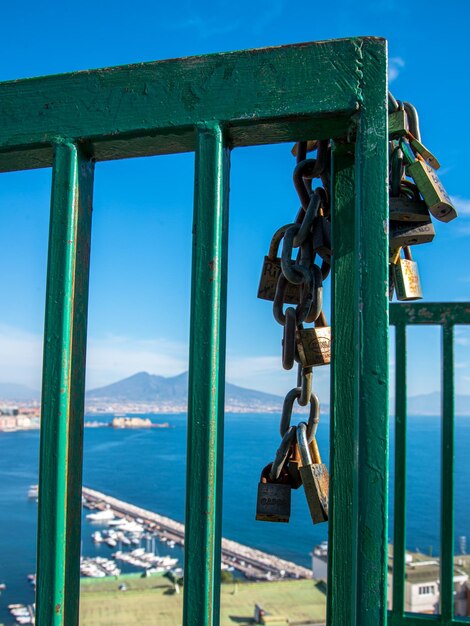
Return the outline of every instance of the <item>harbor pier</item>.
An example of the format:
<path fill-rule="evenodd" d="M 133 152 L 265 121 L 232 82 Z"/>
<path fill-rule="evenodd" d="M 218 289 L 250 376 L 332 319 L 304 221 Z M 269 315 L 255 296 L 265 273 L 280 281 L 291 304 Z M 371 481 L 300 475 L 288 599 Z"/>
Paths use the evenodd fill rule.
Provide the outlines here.
<path fill-rule="evenodd" d="M 310 569 L 253 548 L 228 539 L 222 538 L 222 563 L 235 569 L 251 580 L 277 580 L 287 578 L 305 579 L 312 578 L 312 573 Z M 126 518 L 144 525 L 146 529 L 170 540 L 179 545 L 184 546 L 184 524 L 169 518 L 120 500 L 87 487 L 83 487 L 83 503 L 85 507 L 98 510 L 110 509 L 116 517 Z"/>

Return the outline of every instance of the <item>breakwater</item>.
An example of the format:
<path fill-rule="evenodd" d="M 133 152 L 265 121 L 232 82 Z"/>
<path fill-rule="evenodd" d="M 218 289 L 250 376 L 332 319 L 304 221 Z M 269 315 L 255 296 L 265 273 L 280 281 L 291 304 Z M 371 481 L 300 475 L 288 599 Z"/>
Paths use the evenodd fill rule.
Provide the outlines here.
<path fill-rule="evenodd" d="M 284 578 L 312 578 L 311 570 L 275 556 L 228 539 L 222 538 L 222 563 L 232 567 L 242 573 L 246 578 L 254 580 L 276 580 Z M 87 487 L 83 487 L 83 496 L 84 506 L 91 509 L 100 510 L 111 509 L 115 516 L 129 519 L 144 525 L 149 531 L 158 533 L 159 537 L 164 537 L 182 546 L 184 545 L 184 524 L 169 518 L 120 500 Z"/>

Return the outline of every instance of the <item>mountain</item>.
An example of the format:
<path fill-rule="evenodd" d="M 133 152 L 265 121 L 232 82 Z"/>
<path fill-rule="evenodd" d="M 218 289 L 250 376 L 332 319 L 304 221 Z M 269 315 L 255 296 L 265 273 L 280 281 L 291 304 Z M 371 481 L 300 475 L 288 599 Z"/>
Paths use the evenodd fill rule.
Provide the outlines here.
<path fill-rule="evenodd" d="M 40 393 L 21 384 L 11 383 L 0 383 L 0 401 L 20 402 L 39 401 Z"/>
<path fill-rule="evenodd" d="M 86 395 L 88 405 L 100 403 L 139 404 L 149 404 L 163 406 L 185 407 L 188 387 L 188 371 L 173 377 L 167 377 L 152 375 L 146 372 L 141 372 L 109 385 L 88 391 Z M 279 396 L 237 386 L 226 382 L 226 391 L 225 396 L 227 408 L 259 411 L 280 409 L 283 399 Z"/>
<path fill-rule="evenodd" d="M 441 396 L 440 392 L 432 392 L 432 393 L 413 396 L 408 398 L 408 413 L 411 415 L 441 415 Z M 455 395 L 455 413 L 458 415 L 470 415 L 470 395 Z"/>

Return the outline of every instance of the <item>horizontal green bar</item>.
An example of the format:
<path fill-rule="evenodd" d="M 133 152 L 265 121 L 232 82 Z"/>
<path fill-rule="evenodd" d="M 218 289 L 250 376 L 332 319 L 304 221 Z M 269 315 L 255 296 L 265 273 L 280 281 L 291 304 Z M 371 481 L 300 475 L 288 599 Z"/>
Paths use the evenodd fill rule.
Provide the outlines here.
<path fill-rule="evenodd" d="M 399 304 L 395 303 L 390 305 L 390 324 L 395 325 L 399 324 L 412 325 L 422 324 L 439 325 L 454 324 L 461 325 L 470 324 L 470 302 L 449 302 L 447 303 L 439 302 L 437 303 L 407 303 Z"/>
<path fill-rule="evenodd" d="M 382 55 L 386 45 L 383 39 L 366 37 L 285 46 L 154 62 L 0 83 L 0 171 L 50 166 L 52 158 L 51 144 L 59 136 L 92 146 L 95 159 L 104 160 L 186 151 L 195 149 L 195 126 L 205 121 L 216 121 L 224 128 L 231 147 L 293 140 L 299 138 L 339 136 L 347 132 L 351 116 L 358 110 L 362 97 L 363 58 L 367 49 L 372 57 Z"/>
<path fill-rule="evenodd" d="M 388 626 L 425 626 L 429 625 L 440 626 L 469 626 L 470 621 L 464 618 L 454 618 L 448 621 L 439 615 L 413 614 L 408 613 L 408 614 L 401 616 L 395 616 L 389 613 L 388 620 Z"/>

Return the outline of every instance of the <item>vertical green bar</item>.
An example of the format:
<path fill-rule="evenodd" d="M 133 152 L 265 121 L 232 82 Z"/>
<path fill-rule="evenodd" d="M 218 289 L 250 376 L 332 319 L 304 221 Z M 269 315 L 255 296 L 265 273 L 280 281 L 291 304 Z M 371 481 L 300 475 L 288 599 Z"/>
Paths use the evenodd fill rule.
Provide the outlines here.
<path fill-rule="evenodd" d="M 352 408 L 357 402 L 355 372 L 357 368 L 357 354 L 356 350 L 358 330 L 357 325 L 352 323 L 355 317 L 355 304 L 356 274 L 354 217 L 355 213 L 354 147 L 335 144 L 332 153 L 333 247 L 334 251 L 332 278 L 332 329 L 334 340 L 332 344 L 330 420 L 330 489 L 328 540 L 329 546 L 327 616 L 329 625 L 336 626 L 353 623 L 352 618 L 356 611 L 356 597 L 354 591 L 356 583 L 355 554 L 356 534 L 357 530 L 355 481 L 357 462 L 357 425 Z"/>
<path fill-rule="evenodd" d="M 39 478 L 39 492 L 36 611 L 36 625 L 41 626 L 77 626 L 78 620 L 80 568 L 82 458 L 88 288 L 94 162 L 73 143 L 56 144 L 54 155 L 48 261 L 43 372 Z"/>
<path fill-rule="evenodd" d="M 442 332 L 442 348 L 443 360 L 442 383 L 442 452 L 441 485 L 441 583 L 440 587 L 441 601 L 441 614 L 443 620 L 452 620 L 454 612 L 454 586 L 453 582 L 454 572 L 454 467 L 454 335 L 454 325 L 444 325 Z"/>
<path fill-rule="evenodd" d="M 341 215 L 352 202 L 348 166 L 342 175 L 335 164 L 333 214 L 334 277 L 333 296 L 334 319 L 333 326 L 334 358 L 332 387 L 333 423 L 333 472 L 331 488 L 333 505 L 330 535 L 328 626 L 383 626 L 386 621 L 388 543 L 387 539 L 388 415 L 388 224 L 387 64 L 386 41 L 372 43 L 364 40 L 358 47 L 358 108 L 354 175 L 355 189 L 354 218 L 350 228 L 347 221 L 341 222 Z M 347 442 L 339 432 L 347 424 L 352 438 Z M 344 181 L 344 189 L 338 188 L 341 177 Z M 343 192 L 348 196 L 343 200 L 339 197 Z M 348 280 L 352 285 L 341 285 Z"/>
<path fill-rule="evenodd" d="M 381 49 L 364 42 L 362 46 L 361 102 L 357 133 L 356 154 L 356 247 L 355 251 L 357 279 L 354 322 L 359 328 L 357 349 L 359 361 L 356 376 L 358 401 L 353 411 L 358 424 L 358 454 L 357 477 L 358 500 L 357 559 L 357 626 L 381 626 L 386 624 L 387 611 L 388 539 L 388 487 L 389 381 L 388 336 L 389 329 L 388 304 L 388 99 L 386 41 Z"/>
<path fill-rule="evenodd" d="M 197 128 L 193 238 L 188 411 L 187 473 L 183 626 L 215 626 L 219 624 L 220 602 L 223 436 L 224 410 L 228 223 L 229 165 L 230 154 L 221 127 L 216 123 L 202 125 Z"/>
<path fill-rule="evenodd" d="M 406 528 L 406 452 L 407 430 L 407 368 L 406 325 L 400 324 L 396 325 L 395 345 L 395 401 L 396 405 L 395 432 L 394 494 L 393 575 L 393 605 L 392 610 L 393 616 L 401 618 L 404 612 L 405 570 Z"/>

